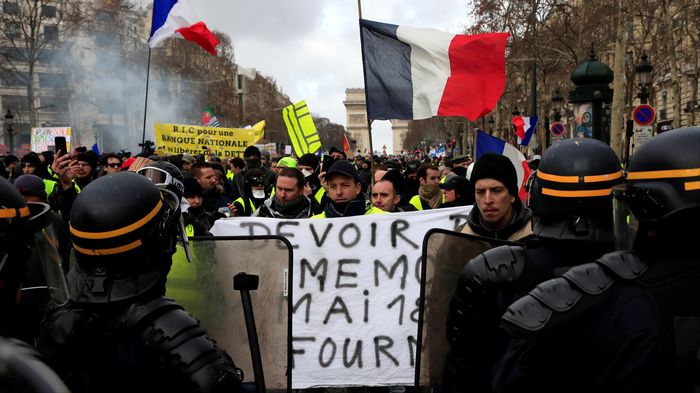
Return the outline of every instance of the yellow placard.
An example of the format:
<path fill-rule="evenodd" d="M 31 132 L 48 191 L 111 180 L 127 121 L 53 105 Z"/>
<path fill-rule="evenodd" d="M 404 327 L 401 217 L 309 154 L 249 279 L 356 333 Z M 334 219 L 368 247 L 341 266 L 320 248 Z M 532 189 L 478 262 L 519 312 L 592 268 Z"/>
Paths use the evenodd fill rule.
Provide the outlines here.
<path fill-rule="evenodd" d="M 288 106 L 283 109 L 283 117 L 294 149 L 297 156 L 301 156 L 308 153 L 315 153 L 322 149 L 320 138 L 305 100 L 303 100 Z"/>
<path fill-rule="evenodd" d="M 242 157 L 246 148 L 257 143 L 264 133 L 264 121 L 261 126 L 259 122 L 255 127 L 246 129 L 238 128 L 225 128 L 188 125 L 166 124 L 158 123 L 154 126 L 157 148 L 161 149 L 170 155 L 183 154 L 211 154 L 221 157 Z M 211 150 L 206 150 L 205 147 Z"/>

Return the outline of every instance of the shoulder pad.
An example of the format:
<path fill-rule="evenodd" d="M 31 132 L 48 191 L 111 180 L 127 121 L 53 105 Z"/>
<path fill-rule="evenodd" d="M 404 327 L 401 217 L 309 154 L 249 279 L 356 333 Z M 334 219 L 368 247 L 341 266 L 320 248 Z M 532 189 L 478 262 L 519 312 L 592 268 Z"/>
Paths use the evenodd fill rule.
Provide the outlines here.
<path fill-rule="evenodd" d="M 607 290 L 612 285 L 614 281 L 605 271 L 601 266 L 595 263 L 586 264 L 575 266 L 568 270 L 562 277 L 563 277 L 571 282 L 580 290 L 591 295 L 597 295 Z"/>
<path fill-rule="evenodd" d="M 150 322 L 159 316 L 171 310 L 179 309 L 183 309 L 183 307 L 176 303 L 173 299 L 163 296 L 151 300 L 147 303 L 134 303 L 129 308 L 122 316 L 122 320 L 127 328 L 133 328 L 140 324 L 145 324 Z"/>
<path fill-rule="evenodd" d="M 635 279 L 643 274 L 648 269 L 648 265 L 643 263 L 633 251 L 616 251 L 604 255 L 596 261 L 611 270 L 616 275 L 621 278 L 629 280 Z"/>
<path fill-rule="evenodd" d="M 519 279 L 525 267 L 527 256 L 525 248 L 517 246 L 500 246 L 488 250 L 469 261 L 464 267 L 460 275 L 459 285 L 469 289 L 477 287 L 487 288 L 504 283 L 513 282 Z"/>
<path fill-rule="evenodd" d="M 614 283 L 614 279 L 607 275 L 604 269 L 598 263 L 589 263 L 572 268 L 562 276 L 543 282 L 536 287 L 527 295 L 510 305 L 501 318 L 501 327 L 510 334 L 517 337 L 529 336 L 551 330 L 576 319 L 607 301 L 613 291 L 608 291 Z"/>
<path fill-rule="evenodd" d="M 544 327 L 551 318 L 554 312 L 552 309 L 542 304 L 534 297 L 529 294 L 513 302 L 506 311 L 501 318 L 501 322 L 500 326 L 510 334 L 517 337 L 526 336 L 539 331 Z"/>

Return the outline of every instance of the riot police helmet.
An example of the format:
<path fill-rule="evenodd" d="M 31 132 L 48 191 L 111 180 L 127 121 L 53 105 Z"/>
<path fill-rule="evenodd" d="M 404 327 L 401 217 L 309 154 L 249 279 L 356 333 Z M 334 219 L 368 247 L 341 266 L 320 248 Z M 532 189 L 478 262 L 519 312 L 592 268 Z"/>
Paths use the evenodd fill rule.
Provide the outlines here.
<path fill-rule="evenodd" d="M 541 159 L 538 170 L 534 173 L 528 206 L 537 218 L 533 231 L 540 237 L 561 239 L 566 238 L 590 241 L 613 241 L 612 213 L 611 188 L 623 181 L 623 175 L 619 161 L 615 153 L 606 143 L 590 138 L 562 140 L 548 148 Z"/>
<path fill-rule="evenodd" d="M 175 247 L 180 219 L 179 199 L 173 192 L 159 187 L 146 177 L 132 172 L 118 172 L 95 180 L 82 190 L 74 202 L 70 217 L 70 231 L 72 236 L 73 252 L 76 264 L 67 276 L 74 301 L 92 303 L 117 301 L 139 295 L 154 288 L 163 289 Z"/>
<path fill-rule="evenodd" d="M 636 241 L 642 240 L 651 233 L 670 239 L 682 239 L 692 235 L 688 223 L 696 224 L 700 218 L 700 127 L 688 127 L 668 131 L 653 137 L 638 149 L 631 158 L 626 177 L 626 184 L 616 187 L 613 191 L 614 199 L 616 237 L 619 241 L 618 248 L 633 248 Z M 637 239 L 638 234 L 644 234 L 643 238 Z"/>
<path fill-rule="evenodd" d="M 61 304 L 67 301 L 67 287 L 61 266 L 61 259 L 56 247 L 58 243 L 49 214 L 50 208 L 46 203 L 40 203 L 26 202 L 18 190 L 6 179 L 0 177 L 0 283 L 0 309 L 4 312 L 5 308 L 15 303 L 17 291 L 20 287 L 27 267 L 26 262 L 31 253 L 32 249 L 36 251 L 47 286 L 51 298 L 55 304 Z"/>

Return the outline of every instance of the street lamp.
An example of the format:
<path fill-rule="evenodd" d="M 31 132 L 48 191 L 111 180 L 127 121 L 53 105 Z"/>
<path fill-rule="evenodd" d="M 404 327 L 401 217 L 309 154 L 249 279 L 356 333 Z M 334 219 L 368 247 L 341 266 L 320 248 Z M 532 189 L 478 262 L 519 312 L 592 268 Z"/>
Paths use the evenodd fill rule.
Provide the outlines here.
<path fill-rule="evenodd" d="M 12 144 L 13 134 L 14 116 L 8 107 L 7 112 L 4 116 L 5 120 L 5 124 L 7 128 L 8 138 L 8 150 L 12 152 L 12 148 L 13 142 Z"/>
<path fill-rule="evenodd" d="M 643 53 L 641 58 L 642 62 L 635 67 L 635 73 L 637 77 L 638 85 L 640 89 L 640 93 L 638 95 L 642 104 L 647 104 L 647 101 L 650 96 L 651 78 L 651 73 L 653 70 L 652 64 L 648 61 L 648 57 L 646 53 Z"/>

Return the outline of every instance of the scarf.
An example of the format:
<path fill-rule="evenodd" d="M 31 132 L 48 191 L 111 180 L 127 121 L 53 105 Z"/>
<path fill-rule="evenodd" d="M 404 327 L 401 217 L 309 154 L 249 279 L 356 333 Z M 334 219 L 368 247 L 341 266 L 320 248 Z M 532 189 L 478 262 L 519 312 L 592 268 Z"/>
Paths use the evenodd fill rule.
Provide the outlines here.
<path fill-rule="evenodd" d="M 327 218 L 342 217 L 356 216 L 360 215 L 364 215 L 366 211 L 366 201 L 361 193 L 357 198 L 349 202 L 341 204 L 337 204 L 331 201 L 327 203 L 324 209 Z"/>
<path fill-rule="evenodd" d="M 299 215 L 303 212 L 308 209 L 310 203 L 308 198 L 302 195 L 294 200 L 288 202 L 284 202 L 280 201 L 274 196 L 271 203 L 273 209 L 279 213 L 284 216 L 296 218 L 300 218 Z"/>
<path fill-rule="evenodd" d="M 438 185 L 430 184 L 424 184 L 419 187 L 419 193 L 420 197 L 428 202 L 429 206 L 433 209 L 439 208 L 442 202 L 442 192 Z"/>

